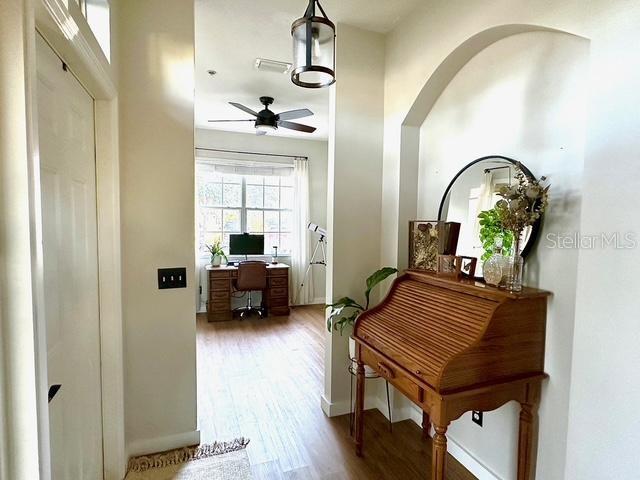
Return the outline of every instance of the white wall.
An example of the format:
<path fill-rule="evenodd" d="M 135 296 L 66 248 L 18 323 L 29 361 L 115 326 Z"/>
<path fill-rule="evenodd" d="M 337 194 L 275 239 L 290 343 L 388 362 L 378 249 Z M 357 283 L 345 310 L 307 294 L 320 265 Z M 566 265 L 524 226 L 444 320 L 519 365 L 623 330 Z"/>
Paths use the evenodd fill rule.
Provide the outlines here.
<path fill-rule="evenodd" d="M 499 41 L 481 52 L 465 65 L 443 92 L 421 128 L 419 176 L 418 218 L 436 218 L 441 197 L 448 183 L 458 170 L 476 158 L 492 154 L 501 154 L 520 160 L 537 176 L 547 175 L 552 185 L 550 202 L 552 206 L 545 218 L 541 239 L 549 232 L 579 230 L 581 195 L 587 61 L 587 44 L 579 38 L 557 33 L 538 32 L 516 35 Z M 556 412 L 568 410 L 577 265 L 577 250 L 560 251 L 548 248 L 548 242 L 540 241 L 533 255 L 527 259 L 527 283 L 554 291 L 554 297 L 549 303 L 545 369 L 552 379 L 544 388 L 544 400 L 541 410 L 541 432 L 553 430 L 558 434 L 544 438 L 540 445 L 540 476 L 545 479 L 562 470 L 566 448 L 567 417 L 557 418 Z M 469 414 L 451 425 L 450 437 L 473 454 L 500 478 L 512 478 L 516 468 L 513 445 L 517 443 L 518 406 L 514 403 L 486 415 L 482 430 L 472 423 Z"/>
<path fill-rule="evenodd" d="M 117 11 L 119 79 L 121 191 L 123 272 L 123 312 L 124 316 L 126 440 L 129 454 L 156 451 L 197 442 L 199 437 L 196 431 L 196 383 L 194 277 L 194 158 L 193 97 L 194 30 L 193 3 L 176 0 L 162 2 L 162 9 L 153 0 L 141 0 L 134 2 L 121 2 Z M 186 266 L 188 289 L 157 290 L 157 268 Z"/>
<path fill-rule="evenodd" d="M 329 240 L 329 267 L 327 273 L 327 303 L 346 295 L 362 300 L 366 277 L 379 268 L 382 161 L 383 111 L 382 106 L 384 62 L 384 36 L 342 24 L 337 24 L 336 83 L 332 88 L 330 110 L 328 205 L 327 209 Z M 323 398 L 323 410 L 330 415 L 349 412 L 349 388 L 347 335 L 327 334 L 325 354 L 325 390 Z"/>
<path fill-rule="evenodd" d="M 35 391 L 39 380 L 36 374 L 36 298 L 35 257 L 32 249 L 36 245 L 34 212 L 39 208 L 38 199 L 33 198 L 33 138 L 28 138 L 31 130 L 29 76 L 35 69 L 35 57 L 33 31 L 33 14 L 22 1 L 4 2 L 0 3 L 0 405 L 0 478 L 23 480 L 39 478 L 39 467 L 38 402 L 42 396 Z"/>
<path fill-rule="evenodd" d="M 639 187 L 640 118 L 635 110 L 640 97 L 637 87 L 640 68 L 629 47 L 640 42 L 640 5 L 630 1 L 573 1 L 533 2 L 522 0 L 499 0 L 488 2 L 451 1 L 428 2 L 407 18 L 388 36 L 385 84 L 385 145 L 382 218 L 384 225 L 401 219 L 402 180 L 415 157 L 402 150 L 403 122 L 414 129 L 414 101 L 436 95 L 448 82 L 448 76 L 467 62 L 459 46 L 469 47 L 481 32 L 500 33 L 498 26 L 509 25 L 505 30 L 535 29 L 521 25 L 539 26 L 580 35 L 589 41 L 589 67 L 584 79 L 588 115 L 582 167 L 577 149 L 569 156 L 558 148 L 578 139 L 567 134 L 558 119 L 563 117 L 545 95 L 553 91 L 564 96 L 573 93 L 556 89 L 567 79 L 544 69 L 559 61 L 563 46 L 550 44 L 546 52 L 540 51 L 542 38 L 529 47 L 534 50 L 521 52 L 524 60 L 535 61 L 525 76 L 526 65 L 520 64 L 520 78 L 503 69 L 503 61 L 522 62 L 514 56 L 484 58 L 488 63 L 476 70 L 476 78 L 462 82 L 455 90 L 471 104 L 443 97 L 444 110 L 434 113 L 434 134 L 426 138 L 427 152 L 436 133 L 444 139 L 430 153 L 449 156 L 452 171 L 479 150 L 499 148 L 503 154 L 524 160 L 538 175 L 552 172 L 554 197 L 545 230 L 578 228 L 585 233 L 640 231 L 640 218 L 621 205 L 634 205 Z M 577 251 L 546 251 L 542 243 L 528 266 L 538 271 L 528 280 L 555 291 L 548 320 L 546 369 L 553 372 L 542 397 L 538 479 L 571 479 L 634 478 L 640 468 L 639 420 L 632 406 L 640 403 L 640 381 L 634 366 L 639 363 L 637 312 L 639 300 L 630 293 L 640 289 L 640 268 L 636 250 L 597 249 Z M 500 413 L 487 415 L 489 426 L 479 430 L 466 420 L 452 428 L 452 435 L 466 445 L 470 454 L 504 478 L 513 478 L 514 433 L 513 408 L 508 406 Z M 382 234 L 383 258 L 397 256 L 404 245 L 397 246 L 397 232 L 387 231 Z M 487 109 L 492 105 L 506 105 L 512 122 L 503 122 Z M 544 119 L 551 119 L 559 131 L 545 130 Z M 421 90 L 430 78 L 435 91 L 426 93 Z M 571 321 L 575 285 L 575 322 Z M 503 449 L 497 449 L 497 436 L 502 436 Z M 453 68 L 452 72 L 437 70 L 440 65 Z M 491 47 L 510 49 L 508 42 Z M 458 133 L 453 144 L 449 132 Z M 521 108 L 518 122 L 512 116 Z M 491 96 L 501 91 L 505 99 Z M 491 127 L 487 114 L 497 123 Z M 485 119 L 475 116 L 484 111 Z M 526 77 L 534 82 L 522 84 Z"/>
<path fill-rule="evenodd" d="M 253 134 L 238 133 L 215 130 L 196 129 L 196 147 L 212 148 L 217 149 L 277 154 L 308 157 L 310 204 L 310 221 L 319 225 L 324 228 L 327 223 L 327 170 L 328 154 L 326 141 L 298 139 L 268 135 L 260 136 Z M 324 303 L 325 297 L 325 281 L 326 273 L 324 267 L 312 266 L 313 276 L 313 293 L 314 303 Z M 318 238 L 312 237 L 313 242 Z M 311 246 L 315 248 L 315 243 Z"/>

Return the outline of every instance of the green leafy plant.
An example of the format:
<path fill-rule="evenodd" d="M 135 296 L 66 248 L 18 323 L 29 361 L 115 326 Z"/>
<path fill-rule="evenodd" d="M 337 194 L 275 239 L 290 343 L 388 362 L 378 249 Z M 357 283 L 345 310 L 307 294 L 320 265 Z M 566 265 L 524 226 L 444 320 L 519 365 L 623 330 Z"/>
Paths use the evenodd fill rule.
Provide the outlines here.
<path fill-rule="evenodd" d="M 502 225 L 499 214 L 495 208 L 489 210 L 483 211 L 478 215 L 480 227 L 480 231 L 479 235 L 484 251 L 480 261 L 486 261 L 494 252 L 496 243 L 501 239 L 502 243 L 503 254 L 510 252 L 513 245 L 514 238 L 513 233 Z"/>
<path fill-rule="evenodd" d="M 210 253 L 212 262 L 213 262 L 213 257 L 218 256 L 222 257 L 225 261 L 226 262 L 228 262 L 228 259 L 222 248 L 221 243 L 218 239 L 217 241 L 212 244 L 213 245 L 206 244 L 205 246 Z"/>
<path fill-rule="evenodd" d="M 336 302 L 325 307 L 331 309 L 327 322 L 327 328 L 329 332 L 334 329 L 339 331 L 341 335 L 346 327 L 353 325 L 360 314 L 369 309 L 371 292 L 374 287 L 390 276 L 398 272 L 397 268 L 388 267 L 384 267 L 374 273 L 366 279 L 365 302 L 364 306 L 353 299 L 349 297 L 343 297 Z"/>

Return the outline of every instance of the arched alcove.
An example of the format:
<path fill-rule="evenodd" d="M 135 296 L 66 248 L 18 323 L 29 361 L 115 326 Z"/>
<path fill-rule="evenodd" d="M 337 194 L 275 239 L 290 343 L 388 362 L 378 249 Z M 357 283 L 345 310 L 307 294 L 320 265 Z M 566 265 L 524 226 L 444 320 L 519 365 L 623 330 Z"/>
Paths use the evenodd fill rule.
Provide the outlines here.
<path fill-rule="evenodd" d="M 589 52 L 589 40 L 569 33 L 533 25 L 504 25 L 486 30 L 471 37 L 447 55 L 426 81 L 402 122 L 400 140 L 398 207 L 398 265 L 406 267 L 407 222 L 412 219 L 435 219 L 440 198 L 450 178 L 465 164 L 483 155 L 502 154 L 522 161 L 538 176 L 551 174 L 552 192 L 552 210 L 547 217 L 537 249 L 528 260 L 527 284 L 551 290 L 555 293 L 548 310 L 546 369 L 552 380 L 545 387 L 540 415 L 541 423 L 538 470 L 538 478 L 557 478 L 564 470 L 576 291 L 578 252 L 547 248 L 545 235 L 550 232 L 574 231 L 580 230 L 581 189 L 584 155 Z M 487 415 L 486 426 L 480 431 L 465 419 L 451 426 L 450 439 L 500 478 L 509 478 L 514 470 L 515 454 L 503 449 L 516 440 L 517 411 L 512 404 Z M 504 140 L 497 133 L 495 107 L 512 113 L 503 124 Z M 402 410 L 405 404 L 401 400 L 393 407 Z M 493 136 L 485 142 L 485 129 Z M 515 130 L 519 136 L 515 141 L 511 136 Z"/>
<path fill-rule="evenodd" d="M 406 250 L 402 247 L 408 244 L 408 233 L 405 227 L 408 221 L 415 218 L 417 214 L 419 153 L 420 141 L 420 128 L 439 98 L 452 80 L 465 65 L 479 53 L 500 40 L 519 34 L 534 32 L 546 32 L 560 34 L 581 39 L 588 45 L 588 40 L 564 31 L 538 25 L 520 24 L 507 24 L 493 27 L 473 35 L 448 54 L 428 78 L 411 106 L 402 123 L 400 141 L 399 184 L 398 192 L 401 192 L 398 203 L 398 268 L 406 267 L 407 263 Z"/>

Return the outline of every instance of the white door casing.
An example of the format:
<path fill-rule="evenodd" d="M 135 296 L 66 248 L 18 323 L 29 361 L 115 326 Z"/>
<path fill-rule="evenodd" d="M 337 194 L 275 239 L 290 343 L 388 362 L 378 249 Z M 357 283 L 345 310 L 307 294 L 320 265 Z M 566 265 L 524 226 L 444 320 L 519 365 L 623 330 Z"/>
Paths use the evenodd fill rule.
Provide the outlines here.
<path fill-rule="evenodd" d="M 49 385 L 61 383 L 62 387 L 49 406 L 52 474 L 53 480 L 95 480 L 103 478 L 100 336 L 96 202 L 96 185 L 94 101 L 70 72 L 65 70 L 61 61 L 46 43 L 37 36 L 37 72 L 38 128 L 41 171 L 45 310 L 47 347 L 47 373 Z"/>

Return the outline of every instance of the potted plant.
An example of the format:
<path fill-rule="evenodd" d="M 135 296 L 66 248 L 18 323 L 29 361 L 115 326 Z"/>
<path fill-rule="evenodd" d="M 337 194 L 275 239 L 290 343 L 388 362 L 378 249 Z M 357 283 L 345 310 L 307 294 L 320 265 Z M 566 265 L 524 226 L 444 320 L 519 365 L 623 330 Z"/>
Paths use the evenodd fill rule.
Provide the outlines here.
<path fill-rule="evenodd" d="M 225 262 L 228 262 L 227 256 L 225 254 L 222 248 L 220 241 L 219 240 L 210 245 L 205 245 L 207 249 L 211 254 L 211 258 L 210 262 L 213 267 L 220 267 L 222 258 L 224 258 Z"/>
<path fill-rule="evenodd" d="M 375 272 L 366 279 L 366 289 L 364 294 L 365 300 L 364 306 L 353 299 L 349 297 L 343 297 L 336 302 L 325 306 L 331 309 L 327 320 L 327 328 L 330 333 L 333 329 L 339 331 L 342 336 L 345 329 L 354 325 L 356 320 L 361 313 L 369 309 L 371 292 L 374 287 L 390 276 L 398 272 L 397 268 L 388 267 L 384 267 Z M 350 336 L 349 343 L 349 355 L 352 360 L 355 356 L 355 341 Z"/>
<path fill-rule="evenodd" d="M 483 211 L 478 215 L 480 228 L 479 235 L 484 251 L 480 259 L 483 263 L 490 258 L 495 252 L 497 244 L 502 243 L 502 253 L 510 252 L 513 244 L 513 233 L 502 225 L 498 213 L 495 208 L 489 210 Z"/>

